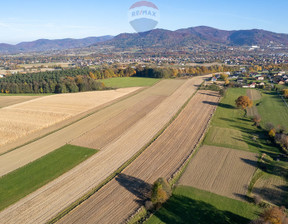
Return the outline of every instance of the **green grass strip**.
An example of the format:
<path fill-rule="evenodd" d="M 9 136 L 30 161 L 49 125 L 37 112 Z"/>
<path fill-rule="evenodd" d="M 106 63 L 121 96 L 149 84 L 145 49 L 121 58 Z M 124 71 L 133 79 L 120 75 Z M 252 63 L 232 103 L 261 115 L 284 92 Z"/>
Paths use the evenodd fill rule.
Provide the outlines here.
<path fill-rule="evenodd" d="M 225 223 L 238 224 L 249 223 L 250 220 L 257 218 L 257 214 L 261 209 L 255 205 L 232 199 L 209 192 L 186 186 L 178 186 L 175 190 L 172 196 L 166 204 L 145 223 L 151 224 L 166 223 L 187 223 L 208 224 L 206 223 L 221 224 Z"/>
<path fill-rule="evenodd" d="M 75 146 L 70 145 L 66 145 L 33 162 L 10 173 L 0 178 L 0 211 L 43 186 L 48 183 L 60 176 L 85 160 L 97 152 L 97 150 L 91 149 Z"/>

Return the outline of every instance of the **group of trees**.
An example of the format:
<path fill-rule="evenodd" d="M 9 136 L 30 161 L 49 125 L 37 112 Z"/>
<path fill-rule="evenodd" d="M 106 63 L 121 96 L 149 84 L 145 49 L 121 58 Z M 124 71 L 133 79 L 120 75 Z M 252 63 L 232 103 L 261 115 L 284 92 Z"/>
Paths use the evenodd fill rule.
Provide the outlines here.
<path fill-rule="evenodd" d="M 287 216 L 285 212 L 285 208 L 283 206 L 282 208 L 276 207 L 272 207 L 263 211 L 259 216 L 259 218 L 251 222 L 250 224 L 288 224 L 288 220 Z"/>
<path fill-rule="evenodd" d="M 83 68 L 62 70 L 46 72 L 35 73 L 29 74 L 17 74 L 8 76 L 5 78 L 0 79 L 0 91 L 3 93 L 46 93 L 63 93 L 82 92 L 87 91 L 100 90 L 105 88 L 104 84 L 96 80 L 100 79 L 116 77 L 129 77 L 135 75 L 136 71 L 128 66 L 128 68 L 116 71 L 110 68 L 104 69 L 95 69 Z"/>
<path fill-rule="evenodd" d="M 130 67 L 125 68 L 107 67 L 96 69 L 86 68 L 66 69 L 27 74 L 18 74 L 10 75 L 4 78 L 0 79 L 0 91 L 3 93 L 57 93 L 64 93 L 79 92 L 103 89 L 105 88 L 103 84 L 96 80 L 118 77 L 129 77 L 134 76 L 138 77 L 161 78 L 168 78 L 177 77 L 185 75 L 189 75 L 193 76 L 206 74 L 214 72 L 225 71 L 229 69 L 228 67 L 215 65 L 208 67 L 202 66 L 178 68 L 176 67 L 147 67 L 139 66 L 134 68 Z"/>
<path fill-rule="evenodd" d="M 288 135 L 284 133 L 286 131 L 284 127 L 280 126 L 278 128 L 276 127 L 271 123 L 267 123 L 266 125 L 266 129 L 268 132 L 268 136 L 269 134 L 270 138 L 274 140 L 276 144 L 278 144 L 282 149 L 285 153 L 288 153 Z"/>

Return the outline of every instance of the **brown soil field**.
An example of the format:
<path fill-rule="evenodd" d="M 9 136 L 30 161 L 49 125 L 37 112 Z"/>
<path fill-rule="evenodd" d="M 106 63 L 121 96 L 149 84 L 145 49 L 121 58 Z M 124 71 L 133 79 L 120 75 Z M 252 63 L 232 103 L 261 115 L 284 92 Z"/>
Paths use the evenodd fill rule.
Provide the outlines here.
<path fill-rule="evenodd" d="M 137 88 L 128 88 L 124 89 L 103 91 L 88 92 L 82 93 L 53 95 L 32 100 L 0 109 L 0 147 L 10 142 L 15 141 L 19 138 L 48 127 L 98 106 L 126 95 L 139 89 Z"/>
<path fill-rule="evenodd" d="M 86 133 L 98 126 L 105 124 L 111 119 L 120 115 L 124 111 L 134 105 L 149 97 L 153 96 L 166 97 L 170 95 L 186 81 L 182 80 L 163 80 L 154 86 L 139 93 L 135 95 L 117 103 L 111 105 L 85 118 L 64 128 L 27 145 L 25 145 L 15 150 L 1 156 L 0 157 L 0 164 L 4 164 L 0 168 L 0 177 L 37 159 L 72 141 L 85 133 Z"/>
<path fill-rule="evenodd" d="M 186 81 L 178 80 L 166 80 L 159 83 L 160 87 L 164 83 L 168 92 L 174 89 L 175 91 L 166 98 L 157 107 L 135 124 L 127 131 L 106 146 L 99 152 L 81 164 L 50 183 L 29 195 L 0 213 L 0 221 L 4 223 L 43 223 L 55 216 L 60 211 L 82 196 L 100 183 L 149 142 L 170 120 L 187 100 L 196 90 L 196 89 L 203 81 L 203 77 L 198 77 Z M 74 139 L 86 132 L 88 124 L 91 130 L 99 124 L 91 118 L 102 118 L 102 121 L 112 116 L 107 111 L 101 110 L 103 117 L 96 113 L 91 116 L 84 119 L 54 134 L 48 136 L 34 143 L 34 152 L 42 148 L 36 145 L 42 143 L 42 147 L 48 145 L 54 145 L 54 149 L 58 147 L 59 143 L 67 142 L 67 137 Z M 113 110 L 118 108 L 118 112 L 126 106 L 123 100 L 116 108 L 116 104 L 108 108 L 113 115 L 118 113 Z M 156 84 L 152 92 L 157 92 Z"/>
<path fill-rule="evenodd" d="M 272 203 L 278 206 L 282 206 L 287 204 L 286 197 L 288 189 L 287 184 L 287 182 L 282 178 L 274 176 L 268 175 L 266 175 L 257 181 L 253 188 L 252 193 L 256 195 L 258 195 L 264 200 Z"/>
<path fill-rule="evenodd" d="M 200 91 L 194 96 L 185 108 L 176 119 L 164 132 L 158 139 L 154 142 L 129 166 L 119 175 L 73 211 L 58 222 L 61 223 L 122 223 L 137 210 L 143 205 L 149 195 L 151 185 L 158 177 L 170 178 L 186 160 L 195 148 L 201 138 L 204 134 L 210 119 L 216 108 L 217 103 L 219 100 L 219 96 L 212 92 L 204 91 Z"/>
<path fill-rule="evenodd" d="M 180 180 L 178 185 L 187 185 L 231 198 L 241 200 L 246 196 L 248 185 L 257 167 L 257 155 L 253 153 L 232 149 L 209 146 L 201 147 L 195 156 L 194 156 Z"/>
<path fill-rule="evenodd" d="M 262 98 L 261 94 L 258 90 L 254 89 L 247 89 L 247 92 L 246 93 L 249 98 L 254 101 L 256 100 L 260 100 Z"/>
<path fill-rule="evenodd" d="M 106 145 L 113 140 L 118 137 L 127 130 L 134 124 L 138 121 L 145 116 L 158 105 L 160 104 L 165 97 L 161 96 L 150 96 L 140 102 L 136 103 L 119 114 L 119 115 L 115 116 L 108 121 L 100 125 L 69 143 L 70 144 L 85 147 L 97 149 L 102 149 Z"/>
<path fill-rule="evenodd" d="M 42 97 L 40 96 L 0 96 L 0 108 L 6 107 L 9 106 L 20 103 L 24 102 L 38 98 Z"/>

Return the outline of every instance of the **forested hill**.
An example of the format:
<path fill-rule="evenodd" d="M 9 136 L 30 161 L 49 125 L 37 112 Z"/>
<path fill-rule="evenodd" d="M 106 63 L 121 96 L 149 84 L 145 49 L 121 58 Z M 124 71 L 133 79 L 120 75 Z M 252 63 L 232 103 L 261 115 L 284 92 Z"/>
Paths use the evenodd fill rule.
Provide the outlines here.
<path fill-rule="evenodd" d="M 110 40 L 100 43 L 95 44 L 95 46 L 107 45 L 125 49 L 126 48 L 136 47 L 149 48 L 175 48 L 199 46 L 250 46 L 255 45 L 262 46 L 266 46 L 271 44 L 288 46 L 288 34 L 280 34 L 258 29 L 249 30 L 227 31 L 204 26 L 197 27 L 194 27 L 173 31 L 162 29 L 157 29 L 144 33 L 139 34 L 135 33 L 134 34 L 128 33 L 121 34 Z"/>
<path fill-rule="evenodd" d="M 113 38 L 113 36 L 103 36 L 99 37 L 91 37 L 80 39 L 74 39 L 70 38 L 54 40 L 42 39 L 30 42 L 23 42 L 15 45 L 5 44 L 0 44 L 0 53 L 17 53 L 24 52 L 22 53 L 29 52 L 39 52 L 55 50 L 62 50 L 87 47 L 93 44 L 100 42 L 109 40 Z"/>

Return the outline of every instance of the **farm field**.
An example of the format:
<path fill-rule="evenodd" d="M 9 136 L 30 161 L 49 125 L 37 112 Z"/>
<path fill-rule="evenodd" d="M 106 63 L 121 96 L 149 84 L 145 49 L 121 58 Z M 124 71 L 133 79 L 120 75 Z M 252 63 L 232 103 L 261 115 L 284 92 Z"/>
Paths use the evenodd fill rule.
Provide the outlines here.
<path fill-rule="evenodd" d="M 90 157 L 98 151 L 94 150 L 70 145 L 66 145 L 43 157 L 0 178 L 0 211 L 24 197 L 30 193 L 43 186 L 54 179 L 58 177 L 69 170 Z"/>
<path fill-rule="evenodd" d="M 121 77 L 119 78 L 114 78 L 98 80 L 102 82 L 103 82 L 106 87 L 117 88 L 137 87 L 140 87 L 151 86 L 160 81 L 160 79 L 149 78 L 131 77 Z"/>
<path fill-rule="evenodd" d="M 0 109 L 0 121 L 1 125 L 0 130 L 0 147 L 10 142 L 16 141 L 17 139 L 53 125 L 101 105 L 109 102 L 138 90 L 135 86 L 134 88 L 129 88 L 118 90 L 89 92 L 69 94 L 52 95 L 14 105 Z M 5 152 L 0 150 L 1 153 Z"/>
<path fill-rule="evenodd" d="M 129 107 L 118 115 L 113 117 L 108 121 L 104 123 L 99 125 L 95 128 L 77 138 L 70 142 L 70 144 L 75 145 L 91 148 L 97 149 L 101 149 L 110 142 L 111 142 L 118 137 L 146 115 L 162 102 L 166 98 L 163 96 L 151 96 L 145 99 L 144 99 L 139 102 L 134 104 L 134 105 Z"/>
<path fill-rule="evenodd" d="M 249 148 L 248 144 L 244 141 L 243 140 L 242 132 L 238 130 L 228 128 L 216 127 L 211 127 L 206 137 L 206 141 L 211 142 L 213 142 L 213 145 L 218 146 L 224 146 L 228 148 L 231 146 L 231 147 L 240 149 L 244 149 L 249 150 Z"/>
<path fill-rule="evenodd" d="M 6 107 L 9 106 L 20 103 L 35 99 L 41 97 L 39 96 L 1 96 L 0 94 L 0 108 Z"/>
<path fill-rule="evenodd" d="M 166 98 L 172 94 L 178 88 L 185 83 L 185 80 L 163 80 L 155 85 L 121 101 L 104 108 L 85 118 L 64 128 L 27 145 L 21 147 L 4 155 L 0 156 L 0 164 L 4 164 L 0 168 L 0 176 L 4 175 L 39 158 L 60 147 L 78 138 L 84 134 L 87 133 L 96 127 L 103 126 L 111 127 L 114 125 L 109 123 L 119 116 L 126 110 L 132 108 L 141 101 L 147 101 L 147 99 L 154 99 L 160 97 Z M 110 134 L 110 138 L 114 136 L 111 132 Z M 92 139 L 93 144 L 96 142 Z M 116 130 L 112 130 L 114 134 Z M 102 139 L 100 144 L 104 142 Z"/>
<path fill-rule="evenodd" d="M 257 217 L 257 212 L 261 211 L 258 207 L 248 203 L 232 199 L 194 188 L 186 186 L 178 186 L 173 193 L 173 195 L 165 205 L 148 220 L 145 224 L 156 224 L 165 223 L 169 224 L 180 223 L 190 223 L 205 224 L 209 223 L 218 224 L 228 223 L 231 224 L 239 224 L 248 223 Z"/>
<path fill-rule="evenodd" d="M 174 89 L 175 91 L 162 101 L 160 105 L 138 122 L 126 132 L 106 146 L 101 151 L 70 171 L 55 180 L 29 195 L 15 204 L 4 210 L 0 214 L 0 220 L 6 223 L 15 223 L 19 222 L 30 223 L 40 223 L 45 222 L 56 215 L 60 211 L 82 196 L 94 187 L 99 184 L 144 146 L 163 128 L 177 112 L 187 100 L 196 90 L 197 86 L 203 82 L 203 76 L 184 81 L 170 80 L 165 80 L 168 84 L 175 83 Z M 91 122 L 90 116 L 88 120 L 83 119 L 81 124 L 84 124 L 83 120 Z M 78 129 L 82 129 L 83 134 L 83 128 L 77 124 Z M 63 136 L 56 135 L 63 141 Z M 70 130 L 74 135 L 75 129 Z M 170 90 L 169 85 L 164 85 Z M 51 144 L 51 137 L 49 141 Z"/>
<path fill-rule="evenodd" d="M 189 156 L 199 142 L 200 138 L 204 135 L 206 129 L 209 121 L 216 107 L 219 97 L 215 92 L 209 91 L 199 91 L 192 99 L 171 125 L 130 165 L 119 175 L 57 223 L 122 223 L 131 215 L 144 203 L 148 196 L 149 191 L 153 182 L 160 177 L 169 178 L 173 175 Z"/>
<path fill-rule="evenodd" d="M 269 122 L 274 124 L 276 127 L 280 125 L 280 126 L 284 126 L 288 131 L 288 109 L 280 97 L 276 93 L 272 92 L 270 93 L 264 93 L 262 94 L 262 98 L 259 106 L 257 106 L 258 111 L 261 116 L 262 119 L 261 124 L 265 128 L 265 124 Z"/>
<path fill-rule="evenodd" d="M 288 204 L 287 197 L 286 197 L 288 190 L 287 182 L 286 182 L 284 178 L 279 177 L 272 175 L 265 174 L 264 176 L 259 179 L 256 183 L 253 188 L 252 193 L 261 197 L 263 200 L 268 201 L 278 206 L 287 206 Z"/>
<path fill-rule="evenodd" d="M 179 181 L 179 185 L 183 185 L 190 186 L 224 196 L 234 199 L 243 200 L 247 193 L 247 187 L 257 167 L 257 154 L 238 150 L 208 146 L 203 146 L 192 159 L 185 172 Z"/>
<path fill-rule="evenodd" d="M 257 128 L 249 117 L 244 117 L 244 111 L 236 108 L 235 101 L 238 97 L 242 95 L 246 95 L 246 89 L 234 88 L 229 88 L 226 95 L 222 100 L 217 109 L 215 115 L 212 120 L 210 129 L 205 139 L 204 144 L 209 145 L 239 149 L 247 151 L 259 153 L 260 152 L 277 153 L 280 151 L 275 146 L 270 143 L 266 142 L 266 132 Z M 217 135 L 219 130 L 226 133 L 226 135 L 222 135 L 220 141 Z M 260 115 L 262 116 L 260 109 L 259 111 Z"/>

